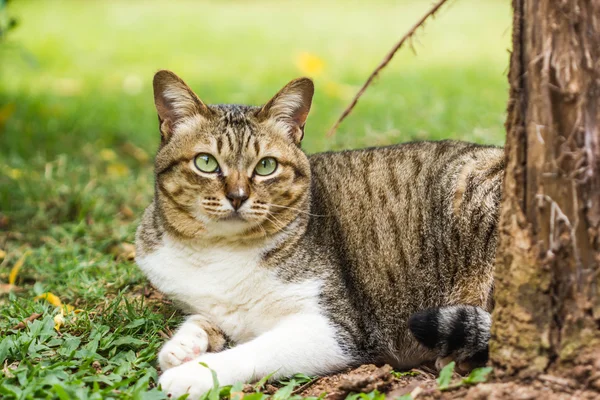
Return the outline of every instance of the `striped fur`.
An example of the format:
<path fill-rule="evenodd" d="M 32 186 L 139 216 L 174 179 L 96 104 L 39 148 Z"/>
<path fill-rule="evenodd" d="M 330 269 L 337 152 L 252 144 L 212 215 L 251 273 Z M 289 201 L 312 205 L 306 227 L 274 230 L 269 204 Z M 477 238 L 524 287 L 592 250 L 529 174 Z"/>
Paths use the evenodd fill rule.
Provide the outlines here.
<path fill-rule="evenodd" d="M 398 368 L 414 366 L 427 361 L 465 361 L 482 356 L 489 337 L 489 315 L 492 305 L 493 269 L 504 162 L 504 149 L 454 141 L 408 143 L 386 147 L 305 155 L 299 147 L 312 95 L 312 83 L 306 79 L 295 80 L 261 108 L 235 105 L 204 105 L 176 75 L 161 70 L 154 81 L 162 138 L 156 158 L 156 196 L 145 214 L 137 234 L 138 262 L 152 281 L 202 320 L 208 334 L 195 337 L 220 342 L 220 336 L 211 339 L 211 331 L 246 344 L 198 360 L 214 363 L 223 379 L 255 379 L 255 373 L 276 366 L 280 372 L 328 373 L 345 366 L 368 362 L 387 362 Z M 165 374 L 164 384 L 174 396 L 189 386 L 195 395 L 211 384 L 210 377 L 197 369 L 198 362 L 171 368 L 180 372 Z M 204 174 L 194 169 L 193 160 L 198 153 L 212 153 L 222 168 L 218 174 Z M 249 197 L 236 215 L 226 199 L 228 189 L 242 184 Z M 260 157 L 274 156 L 280 164 L 272 176 L 260 177 L 252 172 Z M 183 355 L 177 359 L 188 360 L 177 343 L 169 342 L 164 349 Z M 236 365 L 249 365 L 247 369 L 226 370 L 229 360 L 235 360 Z M 243 358 L 261 352 L 267 354 L 260 361 Z M 232 279 L 233 274 L 244 275 L 254 270 L 249 278 Z M 287 333 L 277 336 L 278 326 L 286 326 Z M 316 328 L 305 332 L 307 320 Z M 296 321 L 296 328 L 284 324 Z M 187 92 L 175 97 L 173 91 Z M 211 348 L 203 341 L 201 348 Z"/>

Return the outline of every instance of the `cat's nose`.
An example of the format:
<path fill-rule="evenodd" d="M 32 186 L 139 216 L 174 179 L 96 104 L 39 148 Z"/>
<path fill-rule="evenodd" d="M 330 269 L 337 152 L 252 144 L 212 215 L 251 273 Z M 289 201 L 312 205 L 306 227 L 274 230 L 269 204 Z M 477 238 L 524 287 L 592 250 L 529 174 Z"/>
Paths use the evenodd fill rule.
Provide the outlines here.
<path fill-rule="evenodd" d="M 235 210 L 237 211 L 243 204 L 248 198 L 248 194 L 243 190 L 241 189 L 237 189 L 239 190 L 228 192 L 226 196 L 226 197 L 230 202 L 234 209 Z"/>

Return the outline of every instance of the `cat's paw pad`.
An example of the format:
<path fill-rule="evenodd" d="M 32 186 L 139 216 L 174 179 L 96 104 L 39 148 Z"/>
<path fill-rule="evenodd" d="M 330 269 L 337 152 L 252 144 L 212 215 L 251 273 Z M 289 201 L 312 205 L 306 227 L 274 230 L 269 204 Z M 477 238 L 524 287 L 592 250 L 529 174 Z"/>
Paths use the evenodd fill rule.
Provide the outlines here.
<path fill-rule="evenodd" d="M 438 371 L 440 371 L 441 370 L 451 362 L 454 361 L 454 358 L 450 356 L 446 356 L 448 357 L 439 357 L 436 359 L 435 366 Z"/>
<path fill-rule="evenodd" d="M 449 356 L 445 357 L 438 357 L 435 364 L 437 370 L 440 371 L 449 364 L 454 361 L 456 363 L 455 366 L 454 371 L 460 374 L 465 374 L 469 372 L 474 369 L 477 365 L 469 362 L 469 360 L 463 360 L 457 361 L 453 356 Z"/>
<path fill-rule="evenodd" d="M 194 324 L 188 324 L 181 327 L 181 329 L 163 346 L 158 355 L 159 365 L 163 371 L 175 367 L 192 360 L 198 357 L 206 352 L 208 347 L 208 337 L 206 332 L 200 327 Z"/>
<path fill-rule="evenodd" d="M 199 399 L 202 395 L 213 387 L 212 375 L 209 369 L 195 362 L 189 362 L 171 369 L 162 374 L 159 380 L 159 384 L 163 392 L 167 393 L 170 398 L 176 399 L 185 394 L 188 394 L 187 400 L 194 400 Z"/>

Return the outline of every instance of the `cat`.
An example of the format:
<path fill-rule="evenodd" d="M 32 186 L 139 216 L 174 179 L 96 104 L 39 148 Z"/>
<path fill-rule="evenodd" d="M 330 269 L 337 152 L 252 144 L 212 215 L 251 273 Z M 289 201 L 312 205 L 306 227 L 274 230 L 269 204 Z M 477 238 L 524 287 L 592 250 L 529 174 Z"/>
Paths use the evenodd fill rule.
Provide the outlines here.
<path fill-rule="evenodd" d="M 410 143 L 386 147 L 305 155 L 300 146 L 314 91 L 313 82 L 306 77 L 291 81 L 262 107 L 235 105 L 205 105 L 177 75 L 164 69 L 155 75 L 153 85 L 161 139 L 155 162 L 155 197 L 145 212 L 136 235 L 136 262 L 152 283 L 191 315 L 161 349 L 157 357 L 162 373 L 159 382 L 164 391 L 175 397 L 188 393 L 193 400 L 212 387 L 211 368 L 223 385 L 256 380 L 272 374 L 272 380 L 299 373 L 321 376 L 363 363 L 388 363 L 397 368 L 409 368 L 433 360 L 439 368 L 453 360 L 465 366 L 486 363 L 490 332 L 495 248 L 505 158 L 502 148 L 452 141 Z"/>

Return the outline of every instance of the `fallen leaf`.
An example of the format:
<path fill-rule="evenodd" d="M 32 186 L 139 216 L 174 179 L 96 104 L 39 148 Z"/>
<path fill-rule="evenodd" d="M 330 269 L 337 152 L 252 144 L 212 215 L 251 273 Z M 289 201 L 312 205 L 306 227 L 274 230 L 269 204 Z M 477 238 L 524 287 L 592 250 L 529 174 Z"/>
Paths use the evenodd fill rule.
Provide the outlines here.
<path fill-rule="evenodd" d="M 29 252 L 25 252 L 14 265 L 11 270 L 9 275 L 8 282 L 9 285 L 14 285 L 19 272 L 24 263 L 25 260 Z"/>
<path fill-rule="evenodd" d="M 23 288 L 18 287 L 14 285 L 8 284 L 0 284 L 0 294 L 5 294 L 11 292 L 20 292 L 24 290 Z"/>
<path fill-rule="evenodd" d="M 46 292 L 39 295 L 34 298 L 35 300 L 39 300 L 41 299 L 45 300 L 49 303 L 57 307 L 61 307 L 62 303 L 59 297 L 50 292 Z"/>
<path fill-rule="evenodd" d="M 99 361 L 96 360 L 92 362 L 91 366 L 95 369 L 97 374 L 101 374 L 102 372 L 102 370 L 101 365 Z"/>
<path fill-rule="evenodd" d="M 147 152 L 130 142 L 127 142 L 122 145 L 123 152 L 129 155 L 135 159 L 139 162 L 143 164 L 148 162 L 150 158 Z"/>
<path fill-rule="evenodd" d="M 110 253 L 114 255 L 117 259 L 124 260 L 131 260 L 135 259 L 135 245 L 128 243 L 124 242 L 113 246 L 109 249 Z"/>
<path fill-rule="evenodd" d="M 12 372 L 12 370 L 16 370 L 19 367 L 20 363 L 19 361 L 15 361 L 9 365 L 7 360 L 5 360 L 4 363 L 3 372 L 7 378 L 12 378 L 15 376 Z"/>
<path fill-rule="evenodd" d="M 62 309 L 61 312 L 53 317 L 55 324 L 54 329 L 58 331 L 60 331 L 60 327 L 65 323 L 64 313 L 63 315 Z"/>
<path fill-rule="evenodd" d="M 129 169 L 125 164 L 118 162 L 114 162 L 107 166 L 107 174 L 112 177 L 123 177 L 129 173 Z"/>
<path fill-rule="evenodd" d="M 124 217 L 128 219 L 133 218 L 135 214 L 134 213 L 132 209 L 130 207 L 126 205 L 122 205 L 120 208 L 120 212 L 123 216 Z"/>
<path fill-rule="evenodd" d="M 40 318 L 43 314 L 39 313 L 33 313 L 28 317 L 11 328 L 13 330 L 20 330 L 25 328 L 27 323 L 28 322 L 32 322 L 35 320 Z"/>
<path fill-rule="evenodd" d="M 99 152 L 99 154 L 100 158 L 105 161 L 112 161 L 116 160 L 117 156 L 115 152 L 111 149 L 107 148 L 103 149 Z"/>
<path fill-rule="evenodd" d="M 16 109 L 15 103 L 9 103 L 0 107 L 0 126 L 3 126 L 5 123 L 12 115 Z"/>

